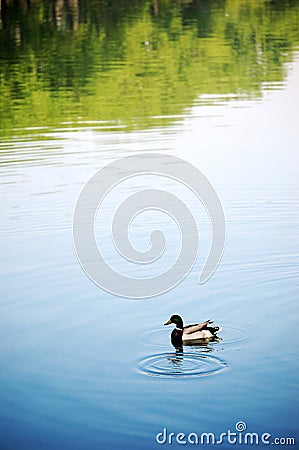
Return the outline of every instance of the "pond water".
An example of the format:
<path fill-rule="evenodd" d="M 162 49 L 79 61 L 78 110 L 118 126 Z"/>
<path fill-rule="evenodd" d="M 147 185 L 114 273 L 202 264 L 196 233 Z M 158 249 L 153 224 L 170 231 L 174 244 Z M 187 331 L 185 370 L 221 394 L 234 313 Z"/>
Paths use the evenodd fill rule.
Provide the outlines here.
<path fill-rule="evenodd" d="M 1 168 L 1 226 L 0 429 L 0 449 L 150 449 L 168 447 L 194 447 L 202 433 L 212 433 L 204 447 L 234 448 L 245 445 L 245 432 L 258 434 L 250 448 L 262 448 L 268 442 L 284 448 L 288 438 L 296 439 L 291 448 L 298 448 L 298 253 L 298 194 L 299 2 L 233 1 L 197 2 L 136 1 L 1 2 L 0 46 L 1 50 Z M 123 199 L 146 188 L 166 189 L 183 199 L 199 224 L 200 251 L 192 271 L 172 290 L 148 299 L 123 298 L 102 290 L 88 278 L 78 262 L 73 242 L 73 217 L 77 201 L 84 186 L 97 171 L 120 158 L 147 152 L 183 158 L 204 173 L 218 194 L 226 219 L 226 245 L 220 264 L 211 278 L 203 285 L 197 282 L 208 253 L 212 236 L 207 213 L 194 194 L 176 181 L 152 174 L 126 181 L 113 190 L 95 224 L 97 241 L 108 263 L 129 277 L 154 276 L 173 264 L 179 250 L 177 224 L 161 211 L 146 211 L 133 221 L 130 238 L 139 251 L 148 250 L 148 234 L 157 227 L 166 233 L 168 247 L 162 257 L 153 263 L 153 269 L 123 260 L 113 246 L 109 221 Z M 162 327 L 173 313 L 181 314 L 187 324 L 210 319 L 223 328 L 219 340 L 175 351 L 170 342 L 171 327 Z M 229 430 L 237 435 L 222 437 Z"/>

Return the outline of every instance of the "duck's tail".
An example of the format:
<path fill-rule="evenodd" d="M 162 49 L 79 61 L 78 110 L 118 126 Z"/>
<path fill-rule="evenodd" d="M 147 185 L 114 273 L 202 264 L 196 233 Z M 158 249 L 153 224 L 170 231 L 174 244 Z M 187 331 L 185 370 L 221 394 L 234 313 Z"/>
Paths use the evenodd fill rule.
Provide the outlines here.
<path fill-rule="evenodd" d="M 222 331 L 222 327 L 207 327 L 207 331 L 208 330 L 210 331 L 212 335 L 215 335 Z"/>

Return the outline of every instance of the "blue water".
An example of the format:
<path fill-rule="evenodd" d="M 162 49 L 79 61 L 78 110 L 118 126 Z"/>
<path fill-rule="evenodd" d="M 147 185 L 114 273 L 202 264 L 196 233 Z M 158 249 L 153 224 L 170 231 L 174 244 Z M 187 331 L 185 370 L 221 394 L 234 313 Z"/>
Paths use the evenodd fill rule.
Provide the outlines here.
<path fill-rule="evenodd" d="M 272 434 L 270 439 L 293 437 L 297 443 L 290 448 L 298 448 L 298 243 L 298 149 L 299 127 L 297 110 L 299 65 L 298 59 L 287 68 L 286 82 L 275 91 L 264 85 L 261 99 L 192 107 L 181 119 L 170 126 L 129 132 L 96 130 L 87 126 L 83 129 L 49 129 L 23 139 L 16 137 L 2 144 L 4 158 L 9 150 L 9 162 L 1 167 L 1 312 L 0 425 L 1 449 L 85 449 L 159 449 L 155 436 L 165 430 L 176 435 L 164 447 L 182 447 L 174 442 L 178 433 L 213 433 L 217 437 L 229 430 L 236 432 L 236 422 L 245 422 L 248 432 Z M 217 271 L 207 283 L 199 286 L 198 277 L 208 250 L 211 236 L 207 219 L 194 200 L 188 199 L 202 223 L 201 251 L 193 270 L 176 288 L 160 296 L 145 300 L 132 300 L 117 297 L 103 291 L 89 280 L 79 265 L 73 246 L 72 221 L 77 198 L 88 179 L 99 169 L 117 158 L 149 150 L 181 157 L 195 165 L 209 178 L 220 198 L 225 212 L 227 227 L 225 252 Z M 172 313 L 180 313 L 187 323 L 210 319 L 223 328 L 222 340 L 199 347 L 186 347 L 183 354 L 176 354 L 170 343 L 170 329 L 162 326 Z M 148 220 L 141 221 L 134 234 L 136 245 L 143 246 Z M 219 445 L 223 449 L 242 446 L 226 443 Z M 112 262 L 117 262 L 110 246 L 107 251 Z M 133 186 L 126 186 L 120 195 L 130 193 Z M 136 189 L 142 188 L 147 181 L 141 180 Z M 259 443 L 248 447 L 261 448 L 265 444 Z M 172 228 L 167 217 L 166 227 Z"/>

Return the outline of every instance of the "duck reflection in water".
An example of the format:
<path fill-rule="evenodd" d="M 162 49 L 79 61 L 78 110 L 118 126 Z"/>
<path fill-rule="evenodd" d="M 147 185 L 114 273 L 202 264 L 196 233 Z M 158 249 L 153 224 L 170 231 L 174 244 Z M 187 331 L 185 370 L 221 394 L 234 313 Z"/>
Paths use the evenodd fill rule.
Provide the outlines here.
<path fill-rule="evenodd" d="M 206 342 L 197 342 L 199 343 L 192 344 L 192 348 L 198 349 L 198 351 L 186 352 L 184 353 L 183 347 L 177 347 L 172 355 L 167 355 L 167 365 L 172 375 L 179 374 L 183 375 L 187 373 L 189 374 L 193 372 L 194 369 L 198 370 L 204 362 L 209 356 L 205 356 L 205 354 L 212 352 L 213 348 Z M 220 340 L 218 337 L 218 342 Z M 217 341 L 215 339 L 212 341 Z"/>

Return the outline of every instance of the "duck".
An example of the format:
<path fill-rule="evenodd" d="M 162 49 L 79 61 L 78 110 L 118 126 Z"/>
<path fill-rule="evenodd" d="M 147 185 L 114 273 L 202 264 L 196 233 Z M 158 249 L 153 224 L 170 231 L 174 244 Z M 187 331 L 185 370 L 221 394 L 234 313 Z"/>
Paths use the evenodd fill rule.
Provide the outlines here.
<path fill-rule="evenodd" d="M 195 341 L 211 340 L 215 339 L 219 339 L 217 335 L 223 329 L 220 327 L 210 326 L 214 321 L 209 320 L 204 321 L 206 322 L 189 325 L 184 326 L 183 320 L 180 315 L 174 314 L 170 318 L 164 325 L 176 324 L 171 334 L 171 340 L 173 347 L 180 348 L 184 345 L 188 345 L 196 343 Z"/>

